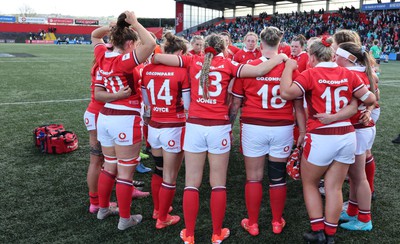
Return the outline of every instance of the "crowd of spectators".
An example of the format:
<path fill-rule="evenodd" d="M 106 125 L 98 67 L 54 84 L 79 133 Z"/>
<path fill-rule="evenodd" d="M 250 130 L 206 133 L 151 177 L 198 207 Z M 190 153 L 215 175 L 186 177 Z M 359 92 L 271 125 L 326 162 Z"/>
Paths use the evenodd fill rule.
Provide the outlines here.
<path fill-rule="evenodd" d="M 399 17 L 400 19 L 400 10 L 361 12 L 352 7 L 341 8 L 336 12 L 327 13 L 324 9 L 320 9 L 317 13 L 313 9 L 309 12 L 295 12 L 283 14 L 276 13 L 270 16 L 266 12 L 260 13 L 259 17 L 254 17 L 250 15 L 243 17 L 238 17 L 232 21 L 223 21 L 216 25 L 206 25 L 198 27 L 198 32 L 205 36 L 214 32 L 229 32 L 234 42 L 242 42 L 244 36 L 250 31 L 259 34 L 266 26 L 275 26 L 285 31 L 283 40 L 289 43 L 293 36 L 300 34 L 304 35 L 307 39 L 325 34 L 333 35 L 337 31 L 341 29 L 348 29 L 356 31 L 359 33 L 363 43 L 367 50 L 373 45 L 373 40 L 378 39 L 384 53 L 385 52 L 399 52 L 400 26 Z"/>

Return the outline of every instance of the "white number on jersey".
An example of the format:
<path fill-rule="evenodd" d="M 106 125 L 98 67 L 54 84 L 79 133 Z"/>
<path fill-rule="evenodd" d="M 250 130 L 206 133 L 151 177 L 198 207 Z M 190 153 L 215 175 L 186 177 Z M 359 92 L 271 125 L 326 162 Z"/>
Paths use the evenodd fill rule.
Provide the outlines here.
<path fill-rule="evenodd" d="M 107 92 L 112 93 L 116 93 L 121 89 L 124 87 L 123 84 L 123 83 L 119 76 L 113 76 L 108 78 L 104 78 L 104 84 L 107 90 Z M 109 81 L 109 86 L 111 87 L 111 91 L 108 87 L 108 83 Z M 114 80 L 115 77 L 116 83 Z"/>
<path fill-rule="evenodd" d="M 345 97 L 341 97 L 340 94 L 341 91 L 347 91 L 349 87 L 345 86 L 341 86 L 341 87 L 336 88 L 333 93 L 333 99 L 332 101 L 332 96 L 331 87 L 327 87 L 324 92 L 321 96 L 322 99 L 325 99 L 326 113 L 330 114 L 331 112 L 332 114 L 332 104 L 334 104 L 335 108 L 335 113 L 339 112 L 343 107 L 347 106 L 348 102 L 349 102 L 347 98 Z M 344 105 L 340 106 L 340 104 L 342 101 Z"/>
<path fill-rule="evenodd" d="M 219 83 L 222 81 L 222 77 L 221 73 L 216 71 L 211 71 L 213 72 L 209 72 L 209 77 L 214 77 L 216 78 L 211 81 L 211 85 L 216 86 L 216 91 L 210 92 L 209 91 L 209 96 L 212 97 L 216 97 L 220 95 L 222 91 L 222 85 Z M 198 94 L 199 96 L 203 96 L 203 90 L 200 85 L 200 81 L 199 84 Z M 198 81 L 201 75 L 201 70 L 200 70 L 195 77 Z"/>
<path fill-rule="evenodd" d="M 157 94 L 157 99 L 160 100 L 164 100 L 166 105 L 171 105 L 171 102 L 173 98 L 170 94 L 170 84 L 169 79 L 165 79 L 160 89 Z M 147 87 L 148 90 L 150 90 L 151 97 L 151 101 L 152 105 L 156 105 L 155 92 L 154 83 L 154 79 L 151 79 L 148 84 Z"/>
<path fill-rule="evenodd" d="M 278 94 L 279 88 L 280 90 L 280 85 L 276 85 L 272 87 L 272 92 L 271 90 L 272 96 L 270 103 L 271 107 L 277 109 L 284 107 L 287 101 L 281 98 Z M 262 107 L 263 109 L 267 109 L 269 108 L 268 103 L 268 91 L 269 85 L 265 83 L 257 93 L 257 95 L 261 96 L 262 100 Z M 277 101 L 279 100 L 280 102 Z"/>

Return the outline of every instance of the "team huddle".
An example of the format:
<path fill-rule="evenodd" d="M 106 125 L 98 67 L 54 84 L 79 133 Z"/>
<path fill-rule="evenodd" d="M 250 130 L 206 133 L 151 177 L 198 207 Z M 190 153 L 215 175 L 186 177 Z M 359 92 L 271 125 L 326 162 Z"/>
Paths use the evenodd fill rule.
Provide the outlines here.
<path fill-rule="evenodd" d="M 305 203 L 310 220 L 311 230 L 302 236 L 307 243 L 333 243 L 339 220 L 343 229 L 367 231 L 372 229 L 371 214 L 371 194 L 373 187 L 374 164 L 371 150 L 375 135 L 375 124 L 379 116 L 377 77 L 374 71 L 374 60 L 363 50 L 357 32 L 341 31 L 330 37 L 313 38 L 307 41 L 301 34 L 293 38 L 290 46 L 282 42 L 283 32 L 274 26 L 266 27 L 259 35 L 249 32 L 244 38 L 245 47 L 241 50 L 231 44 L 229 33 L 211 34 L 204 39 L 196 35 L 190 42 L 170 33 L 165 34 L 160 49 L 150 33 L 138 22 L 134 13 L 127 11 L 119 16 L 116 23 L 96 29 L 91 33 L 95 57 L 92 70 L 92 98 L 85 115 L 85 121 L 90 137 L 90 162 L 87 179 L 89 188 L 90 210 L 101 220 L 111 215 L 119 215 L 118 229 L 124 230 L 141 223 L 141 214 L 131 215 L 132 196 L 135 189 L 132 179 L 136 167 L 140 162 L 140 150 L 143 137 L 150 145 L 155 167 L 151 181 L 155 227 L 160 230 L 180 222 L 180 216 L 171 214 L 177 178 L 183 159 L 185 159 L 185 186 L 183 194 L 183 215 L 185 227 L 179 234 L 185 244 L 195 243 L 195 229 L 199 206 L 199 188 L 202 182 L 205 163 L 208 158 L 210 170 L 209 175 L 211 189 L 210 204 L 212 227 L 211 243 L 220 243 L 231 235 L 229 229 L 223 226 L 226 207 L 226 185 L 229 156 L 232 145 L 232 127 L 240 113 L 240 150 L 244 157 L 246 173 L 245 199 L 248 216 L 241 221 L 241 225 L 252 237 L 259 234 L 258 221 L 263 192 L 264 167 L 268 166 L 269 194 L 272 217 L 272 232 L 280 235 L 286 224 L 283 214 L 286 200 L 286 163 L 294 147 L 302 148 L 301 175 Z M 343 210 L 342 184 L 349 176 L 350 192 L 348 208 Z M 323 177 L 325 188 L 325 207 L 318 187 Z M 110 198 L 115 183 L 117 203 L 110 203 Z M 102 39 L 109 35 L 111 45 L 105 44 Z M 188 51 L 190 43 L 193 49 Z"/>

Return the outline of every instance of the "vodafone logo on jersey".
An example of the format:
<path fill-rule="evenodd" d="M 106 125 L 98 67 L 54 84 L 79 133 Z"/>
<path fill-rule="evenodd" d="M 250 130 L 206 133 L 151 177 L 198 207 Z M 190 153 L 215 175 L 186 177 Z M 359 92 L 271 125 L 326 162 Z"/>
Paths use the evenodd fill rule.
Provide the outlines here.
<path fill-rule="evenodd" d="M 176 143 L 174 140 L 170 140 L 169 142 L 168 140 L 168 146 L 170 147 L 174 147 Z"/>
<path fill-rule="evenodd" d="M 225 146 L 223 147 L 227 146 L 228 142 L 227 139 L 223 139 L 221 144 L 223 145 L 221 146 Z"/>
<path fill-rule="evenodd" d="M 126 134 L 124 133 L 119 133 L 118 137 L 119 135 L 119 139 L 124 140 L 126 138 Z"/>
<path fill-rule="evenodd" d="M 88 125 L 89 123 L 89 119 L 87 118 L 85 118 L 85 124 Z"/>
<path fill-rule="evenodd" d="M 288 152 L 290 148 L 291 147 L 287 146 L 284 148 L 284 152 Z"/>

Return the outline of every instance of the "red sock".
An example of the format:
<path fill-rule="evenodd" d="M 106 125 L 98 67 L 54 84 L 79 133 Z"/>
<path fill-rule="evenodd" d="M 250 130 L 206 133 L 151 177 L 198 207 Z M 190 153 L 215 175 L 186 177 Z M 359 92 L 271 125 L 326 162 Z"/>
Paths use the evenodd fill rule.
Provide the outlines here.
<path fill-rule="evenodd" d="M 325 229 L 324 218 L 322 217 L 318 218 L 311 218 L 310 221 L 312 231 L 318 231 L 323 230 Z"/>
<path fill-rule="evenodd" d="M 168 213 L 169 208 L 172 204 L 172 203 L 176 189 L 176 185 L 166 184 L 168 183 L 163 182 L 159 191 L 159 218 L 161 221 L 165 221 Z"/>
<path fill-rule="evenodd" d="M 111 174 L 105 170 L 101 170 L 98 181 L 98 189 L 99 205 L 101 208 L 105 208 L 109 207 L 110 198 L 112 190 L 114 186 L 115 180 L 115 175 Z"/>
<path fill-rule="evenodd" d="M 262 198 L 263 192 L 263 190 L 261 181 L 247 181 L 245 187 L 245 199 L 249 220 L 249 225 L 252 225 L 259 222 L 258 221 L 259 215 Z"/>
<path fill-rule="evenodd" d="M 324 225 L 325 225 L 324 231 L 326 235 L 330 235 L 331 236 L 335 234 L 337 230 L 338 224 L 339 223 L 330 223 L 326 221 L 324 221 Z"/>
<path fill-rule="evenodd" d="M 119 209 L 119 216 L 122 218 L 130 218 L 130 210 L 131 206 L 132 198 L 133 185 L 132 180 L 128 180 L 117 178 L 116 191 L 117 198 Z"/>
<path fill-rule="evenodd" d="M 366 163 L 365 167 L 367 180 L 368 180 L 371 191 L 372 192 L 374 192 L 374 184 L 375 166 L 376 168 L 374 158 L 372 155 L 370 157 L 366 158 Z"/>
<path fill-rule="evenodd" d="M 355 216 L 359 213 L 358 208 L 358 203 L 354 201 L 350 200 L 349 201 L 347 212 L 347 214 L 350 216 Z"/>
<path fill-rule="evenodd" d="M 226 210 L 226 200 L 227 196 L 226 191 L 226 187 L 224 186 L 217 186 L 212 189 L 211 194 L 210 207 L 212 220 L 213 230 L 213 234 L 215 234 L 220 235 L 225 214 Z"/>
<path fill-rule="evenodd" d="M 193 187 L 185 187 L 184 191 L 183 200 L 183 210 L 185 223 L 186 231 L 186 236 L 194 236 L 194 232 L 197 216 L 199 209 L 199 192 L 197 188 Z"/>
<path fill-rule="evenodd" d="M 90 204 L 95 205 L 99 205 L 99 200 L 98 193 L 96 192 L 89 192 L 89 196 Z"/>
<path fill-rule="evenodd" d="M 272 222 L 281 222 L 281 218 L 284 210 L 286 199 L 287 190 L 286 183 L 283 185 L 276 186 L 274 185 L 270 185 L 269 191 L 270 199 L 270 203 L 272 214 Z"/>
<path fill-rule="evenodd" d="M 358 218 L 359 221 L 366 223 L 370 221 L 371 219 L 371 211 L 369 210 L 363 210 L 359 209 Z"/>
<path fill-rule="evenodd" d="M 154 174 L 152 175 L 151 186 L 151 190 L 153 202 L 154 210 L 159 210 L 159 193 L 161 185 L 163 181 L 162 177 L 156 174 Z"/>
<path fill-rule="evenodd" d="M 150 147 L 150 143 L 149 145 L 147 138 L 148 140 L 148 125 L 146 124 L 147 125 L 143 125 L 143 133 L 144 139 L 146 143 L 146 147 Z"/>

